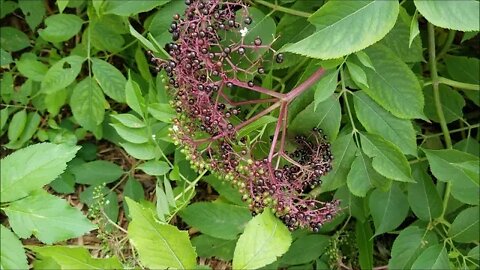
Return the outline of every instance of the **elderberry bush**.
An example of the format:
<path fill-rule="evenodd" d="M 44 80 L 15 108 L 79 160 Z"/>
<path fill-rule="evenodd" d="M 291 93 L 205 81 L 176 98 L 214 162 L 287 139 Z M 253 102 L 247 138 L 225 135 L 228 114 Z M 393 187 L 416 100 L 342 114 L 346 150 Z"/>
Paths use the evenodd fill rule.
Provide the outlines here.
<path fill-rule="evenodd" d="M 164 68 L 169 79 L 169 88 L 173 98 L 171 104 L 177 112 L 177 118 L 173 120 L 171 134 L 175 143 L 181 145 L 192 166 L 198 170 L 206 168 L 233 185 L 240 191 L 254 215 L 262 212 L 264 208 L 269 207 L 285 222 L 291 231 L 299 227 L 307 227 L 316 232 L 339 211 L 338 201 L 322 202 L 309 197 L 306 192 L 321 184 L 321 178 L 331 170 L 333 158 L 327 138 L 317 127 L 308 134 L 295 135 L 288 133 L 288 105 L 320 77 L 323 72 L 323 67 L 301 86 L 285 94 L 258 86 L 261 82 L 266 70 L 265 66 L 273 61 L 281 64 L 284 60 L 284 55 L 275 51 L 270 44 L 265 44 L 261 37 L 257 36 L 252 39 L 248 36 L 249 27 L 253 21 L 249 14 L 248 6 L 241 1 L 202 0 L 185 1 L 186 9 L 183 16 L 175 14 L 169 29 L 173 41 L 165 46 L 172 59 L 167 61 L 151 56 L 151 62 L 155 64 L 158 71 Z M 279 116 L 277 127 L 271 137 L 269 154 L 265 156 L 255 155 L 255 144 L 238 135 L 240 129 L 264 115 L 278 112 Z M 263 94 L 270 98 L 234 101 L 232 92 L 236 90 Z M 270 105 L 247 120 L 245 111 L 256 104 Z M 289 142 L 289 137 L 294 137 L 294 142 Z"/>

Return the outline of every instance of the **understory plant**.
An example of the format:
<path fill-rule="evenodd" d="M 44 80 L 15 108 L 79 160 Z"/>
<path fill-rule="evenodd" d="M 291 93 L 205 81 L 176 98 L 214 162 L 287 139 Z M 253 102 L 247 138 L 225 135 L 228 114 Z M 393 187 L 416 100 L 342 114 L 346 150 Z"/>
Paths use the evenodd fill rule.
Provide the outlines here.
<path fill-rule="evenodd" d="M 480 63 L 478 58 L 480 3 L 476 1 L 374 0 L 357 1 L 341 0 L 179 0 L 137 1 L 97 0 L 16 1 L 0 0 L 0 57 L 1 79 L 0 138 L 2 145 L 0 200 L 1 243 L 0 262 L 1 269 L 352 269 L 475 269 L 479 268 L 479 138 Z"/>

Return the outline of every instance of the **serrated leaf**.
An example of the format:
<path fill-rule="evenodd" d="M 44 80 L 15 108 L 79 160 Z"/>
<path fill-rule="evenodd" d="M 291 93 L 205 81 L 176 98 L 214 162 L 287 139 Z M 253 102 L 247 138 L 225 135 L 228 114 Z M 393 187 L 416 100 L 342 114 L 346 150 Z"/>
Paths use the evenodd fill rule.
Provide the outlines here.
<path fill-rule="evenodd" d="M 158 103 L 153 103 L 148 105 L 148 112 L 156 119 L 165 123 L 171 123 L 171 120 L 176 116 L 175 112 L 172 107 L 168 104 Z"/>
<path fill-rule="evenodd" d="M 237 205 L 243 206 L 247 206 L 246 205 L 245 201 L 242 200 L 242 196 L 240 192 L 228 182 L 224 181 L 213 175 L 205 176 L 202 180 L 206 182 L 212 186 L 222 197 L 231 202 Z"/>
<path fill-rule="evenodd" d="M 449 258 L 446 250 L 443 244 L 434 245 L 429 247 L 423 251 L 413 264 L 411 270 L 435 269 L 444 270 L 450 269 Z"/>
<path fill-rule="evenodd" d="M 0 267 L 3 269 L 28 269 L 27 258 L 21 242 L 13 232 L 2 225 L 0 225 L 0 246 L 1 244 L 0 253 Z"/>
<path fill-rule="evenodd" d="M 240 236 L 235 249 L 232 268 L 235 269 L 256 269 L 274 262 L 277 258 L 285 253 L 289 249 L 292 239 L 290 232 L 282 222 L 272 214 L 268 208 L 264 212 L 250 220 L 245 229 L 244 233 Z"/>
<path fill-rule="evenodd" d="M 70 104 L 74 117 L 81 126 L 91 131 L 95 131 L 99 125 L 103 122 L 105 110 L 103 105 L 106 101 L 102 91 L 96 82 L 91 77 L 87 77 L 80 82 L 79 82 L 73 90 L 70 100 Z"/>
<path fill-rule="evenodd" d="M 426 221 L 430 221 L 440 216 L 442 212 L 442 201 L 436 189 L 432 179 L 427 173 L 424 167 L 417 164 L 413 166 L 413 177 L 418 183 L 408 183 L 408 199 L 410 206 L 412 210 L 419 219 Z"/>
<path fill-rule="evenodd" d="M 377 1 L 330 1 L 322 6 L 319 10 L 309 17 L 309 21 L 316 26 L 316 32 L 310 36 L 296 43 L 283 48 L 283 51 L 291 52 L 315 58 L 328 59 L 336 58 L 347 55 L 351 53 L 359 51 L 375 43 L 385 36 L 391 29 L 394 25 L 399 11 L 399 4 L 395 1 Z"/>
<path fill-rule="evenodd" d="M 371 60 L 375 69 L 366 69 L 367 78 L 369 87 L 363 89 L 369 96 L 385 109 L 397 117 L 406 119 L 415 118 L 425 119 L 423 114 L 424 100 L 419 81 L 410 68 L 388 48 L 381 45 L 376 45 L 366 49 L 365 51 Z"/>
<path fill-rule="evenodd" d="M 411 169 L 406 158 L 396 146 L 377 135 L 371 134 L 361 133 L 360 136 L 363 150 L 366 155 L 373 159 L 372 164 L 373 168 L 382 175 L 393 180 L 405 182 L 415 182 L 411 177 Z"/>
<path fill-rule="evenodd" d="M 240 233 L 244 230 L 246 224 L 251 218 L 250 212 L 247 208 L 223 203 L 216 203 L 198 202 L 190 205 L 181 211 L 180 215 L 187 224 L 198 229 L 203 233 L 217 238 L 229 240 L 236 239 Z"/>
<path fill-rule="evenodd" d="M 17 151 L 2 159 L 1 164 L 2 168 L 1 172 L 0 193 L 0 201 L 3 202 L 13 201 L 29 195 L 32 191 L 40 188 L 52 181 L 65 170 L 67 162 L 71 160 L 80 147 L 75 146 L 59 145 L 48 143 L 42 143 L 33 145 Z"/>
<path fill-rule="evenodd" d="M 415 5 L 420 13 L 430 22 L 435 25 L 440 27 L 462 31 L 480 31 L 480 23 L 478 19 L 480 16 L 480 2 L 473 0 L 463 0 L 460 4 L 458 1 L 450 0 L 438 1 L 426 0 L 414 0 Z"/>
<path fill-rule="evenodd" d="M 93 269 L 120 269 L 124 268 L 122 264 L 119 261 L 117 257 L 104 258 L 98 259 L 92 257 L 86 248 L 73 246 L 29 246 L 28 248 L 32 250 L 41 255 L 40 257 L 51 258 L 63 269 L 86 269 L 84 270 Z"/>
<path fill-rule="evenodd" d="M 49 69 L 43 78 L 41 85 L 41 91 L 44 93 L 52 93 L 67 87 L 74 82 L 77 76 L 80 72 L 82 65 L 85 59 L 82 57 L 74 55 L 71 55 L 60 60 L 52 66 Z"/>
<path fill-rule="evenodd" d="M 362 153 L 359 150 L 351 166 L 350 172 L 348 173 L 347 180 L 347 184 L 350 191 L 356 196 L 365 197 L 367 193 L 370 189 L 374 187 L 378 187 L 384 189 L 389 187 L 390 181 L 375 171 L 372 166 L 369 158 Z"/>
<path fill-rule="evenodd" d="M 171 169 L 169 165 L 165 162 L 163 161 L 151 160 L 153 161 L 148 161 L 137 166 L 136 169 L 140 169 L 146 173 L 150 175 L 154 175 L 159 176 L 167 174 L 170 170 Z"/>
<path fill-rule="evenodd" d="M 127 81 L 121 72 L 115 67 L 107 62 L 96 58 L 92 58 L 92 71 L 95 79 L 98 83 L 106 95 L 118 102 L 125 103 L 125 95 L 124 91 L 125 85 Z"/>
<path fill-rule="evenodd" d="M 388 267 L 390 269 L 410 269 L 412 265 L 421 252 L 430 246 L 437 244 L 437 239 L 436 235 L 432 232 L 415 226 L 411 226 L 399 232 L 400 233 L 393 243 L 391 254 L 391 259 L 389 260 Z"/>
<path fill-rule="evenodd" d="M 38 190 L 26 198 L 13 202 L 7 207 L 3 209 L 9 218 L 9 222 L 16 234 L 23 238 L 29 238 L 32 234 L 42 242 L 48 244 L 61 241 L 80 236 L 96 228 L 78 209 L 72 207 L 64 200 L 49 194 L 42 190 Z"/>
<path fill-rule="evenodd" d="M 414 15 L 412 19 L 410 24 L 409 41 L 409 48 L 411 47 L 414 40 L 420 33 L 418 19 L 418 11 L 416 10 Z"/>
<path fill-rule="evenodd" d="M 196 237 L 192 238 L 192 243 L 195 248 L 197 252 L 199 257 L 209 258 L 214 257 L 227 261 L 229 261 L 233 259 L 234 250 L 237 239 L 231 240 L 227 240 L 216 238 L 203 234 Z"/>
<path fill-rule="evenodd" d="M 452 195 L 458 200 L 464 203 L 478 205 L 479 203 L 479 188 L 480 184 L 479 175 L 479 158 L 467 153 L 452 149 L 438 150 L 429 150 L 423 149 L 429 162 L 433 175 L 440 181 L 452 183 Z"/>
<path fill-rule="evenodd" d="M 128 235 L 132 243 L 138 252 L 141 263 L 145 266 L 151 268 L 160 268 L 193 269 L 196 264 L 196 253 L 189 240 L 187 231 L 181 231 L 169 224 L 162 224 L 155 220 L 152 212 L 144 207 L 128 198 L 125 198 L 129 208 L 132 219 L 128 227 Z"/>
<path fill-rule="evenodd" d="M 387 192 L 383 192 L 377 189 L 372 192 L 369 199 L 369 205 L 375 228 L 375 235 L 379 235 L 383 233 L 391 231 L 395 229 L 404 221 L 407 216 L 409 208 L 407 198 L 399 187 L 397 183 L 393 183 L 389 191 Z"/>
<path fill-rule="evenodd" d="M 463 243 L 478 242 L 479 240 L 480 225 L 479 220 L 479 207 L 478 206 L 474 207 L 468 208 L 459 213 L 453 222 L 447 234 L 455 241 L 459 243 Z"/>
<path fill-rule="evenodd" d="M 83 164 L 75 166 L 69 169 L 75 176 L 75 181 L 81 184 L 98 185 L 104 183 L 110 183 L 116 181 L 124 172 L 121 167 L 111 162 L 103 160 L 95 160 L 95 161 L 83 163 Z"/>
<path fill-rule="evenodd" d="M 352 163 L 354 159 L 357 148 L 354 141 L 351 133 L 346 135 L 341 136 L 331 143 L 331 147 L 332 155 L 335 157 L 332 165 L 333 169 L 326 176 L 321 179 L 322 181 L 321 189 L 323 193 L 324 192 L 334 190 L 340 187 L 346 183 L 348 173 L 350 169 Z"/>
<path fill-rule="evenodd" d="M 402 150 L 402 153 L 417 156 L 416 134 L 411 121 L 409 120 L 397 118 L 380 106 L 362 91 L 354 92 L 354 102 L 356 114 L 358 119 L 368 132 L 379 135 L 393 143 Z"/>
<path fill-rule="evenodd" d="M 47 28 L 38 30 L 40 36 L 45 40 L 51 42 L 56 43 L 66 41 L 68 40 L 78 33 L 82 27 L 83 21 L 81 18 L 73 14 L 56 14 L 46 18 L 44 22 Z"/>

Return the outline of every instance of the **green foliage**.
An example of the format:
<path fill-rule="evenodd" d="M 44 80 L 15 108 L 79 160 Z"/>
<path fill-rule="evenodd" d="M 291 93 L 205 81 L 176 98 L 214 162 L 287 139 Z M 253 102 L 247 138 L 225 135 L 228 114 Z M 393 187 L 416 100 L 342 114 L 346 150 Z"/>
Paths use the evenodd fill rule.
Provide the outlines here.
<path fill-rule="evenodd" d="M 378 267 L 393 269 L 477 269 L 479 265 L 479 146 L 480 65 L 478 57 L 479 2 L 475 0 L 352 1 L 252 0 L 249 12 L 253 20 L 244 36 L 247 45 L 258 37 L 286 59 L 281 63 L 269 63 L 273 53 L 263 48 L 247 53 L 248 60 L 239 68 L 249 68 L 250 63 L 260 59 L 266 71 L 264 75 L 238 74 L 238 79 L 260 81 L 262 86 L 284 94 L 303 82 L 322 66 L 326 73 L 289 105 L 287 141 L 300 133 L 308 136 L 314 127 L 321 128 L 331 144 L 334 168 L 322 179 L 322 184 L 305 191 L 322 201 L 340 199 L 342 212 L 317 233 L 300 230 L 291 233 L 270 209 L 253 218 L 235 180 L 224 181 L 225 175 L 211 174 L 177 146 L 169 135 L 177 114 L 169 95 L 167 72 L 152 73 L 145 49 L 166 60 L 170 57 L 164 47 L 172 40 L 169 32 L 174 14 L 184 14 L 185 4 L 180 0 L 138 1 L 97 0 L 87 1 L 58 1 L 0 0 L 0 60 L 1 74 L 0 134 L 5 152 L 1 158 L 0 209 L 2 215 L 0 263 L 2 269 L 28 269 L 26 248 L 36 254 L 32 269 L 110 269 L 135 268 L 215 269 L 216 265 L 196 265 L 208 257 L 237 269 L 370 269 Z M 236 134 L 260 149 L 248 154 L 256 157 L 268 154 L 271 136 L 279 119 L 277 110 L 242 127 Z M 66 240 L 90 233 L 99 243 L 94 252 Z M 233 91 L 233 101 L 267 97 L 238 88 Z M 249 119 L 265 108 L 264 104 L 246 105 L 245 113 Z M 228 32 L 221 43 L 241 37 L 238 32 Z M 285 151 L 290 152 L 296 146 L 287 142 Z M 233 53 L 229 59 L 235 63 L 240 58 Z M 240 119 L 232 117 L 232 123 L 237 125 Z"/>

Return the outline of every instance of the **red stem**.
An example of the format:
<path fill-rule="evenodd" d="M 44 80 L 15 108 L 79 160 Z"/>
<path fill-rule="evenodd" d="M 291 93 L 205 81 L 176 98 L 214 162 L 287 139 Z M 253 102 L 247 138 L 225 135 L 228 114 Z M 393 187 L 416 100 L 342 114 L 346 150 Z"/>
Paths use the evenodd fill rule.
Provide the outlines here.
<path fill-rule="evenodd" d="M 323 75 L 325 73 L 325 69 L 324 68 L 320 68 L 301 84 L 291 91 L 285 95 L 284 101 L 285 100 L 289 102 L 290 102 L 296 97 L 305 91 L 311 86 L 317 82 Z"/>
<path fill-rule="evenodd" d="M 273 91 L 259 86 L 255 86 L 251 87 L 248 85 L 248 83 L 243 82 L 237 79 L 230 79 L 225 82 L 226 83 L 230 82 L 234 85 L 257 92 L 261 93 L 274 97 L 281 99 L 282 99 L 286 96 L 284 94 Z"/>

